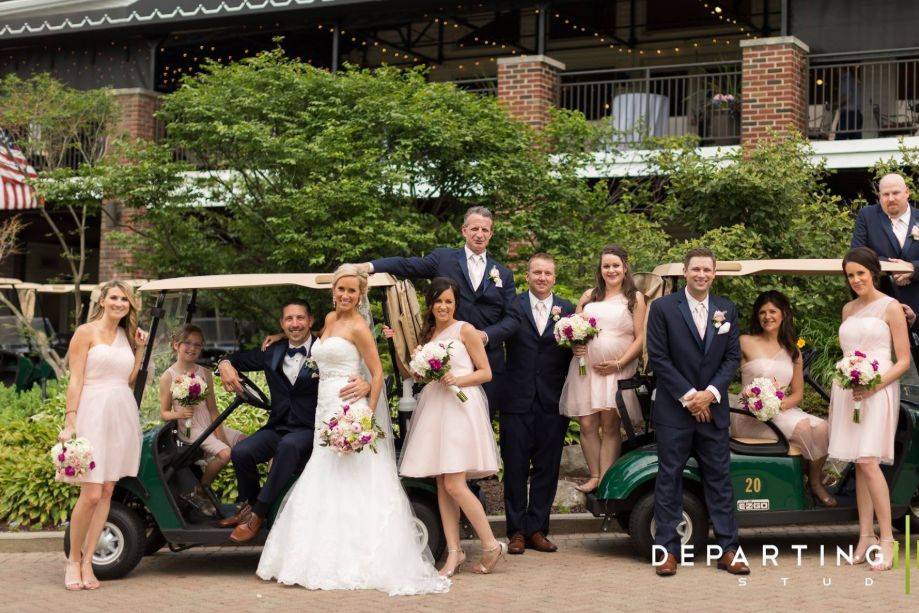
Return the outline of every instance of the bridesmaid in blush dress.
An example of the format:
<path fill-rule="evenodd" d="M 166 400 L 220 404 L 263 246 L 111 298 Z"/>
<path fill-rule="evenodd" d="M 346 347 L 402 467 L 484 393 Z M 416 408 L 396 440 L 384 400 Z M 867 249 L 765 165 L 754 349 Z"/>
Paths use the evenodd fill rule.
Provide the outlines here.
<path fill-rule="evenodd" d="M 137 405 L 132 390 L 142 358 L 146 335 L 137 328 L 138 301 L 130 287 L 121 281 L 111 281 L 101 286 L 98 308 L 91 321 L 78 327 L 71 341 L 68 352 L 70 378 L 66 394 L 65 426 L 58 437 L 63 442 L 75 436 L 87 439 L 92 446 L 95 467 L 80 481 L 80 495 L 71 515 L 70 526 L 70 550 L 65 576 L 65 586 L 68 590 L 95 589 L 101 586 L 92 571 L 92 558 L 109 512 L 111 498 L 116 482 L 124 476 L 136 476 L 139 468 L 142 435 Z"/>
<path fill-rule="evenodd" d="M 585 346 L 576 346 L 560 400 L 560 413 L 578 419 L 580 426 L 580 442 L 591 476 L 589 480 L 576 488 L 584 492 L 594 491 L 609 467 L 619 458 L 621 445 L 620 418 L 617 402 L 618 381 L 635 375 L 643 346 L 646 311 L 645 299 L 635 286 L 626 251 L 613 244 L 602 249 L 597 267 L 595 287 L 584 292 L 575 311 L 596 319 L 600 333 Z M 642 422 L 642 414 L 633 390 L 623 390 L 623 398 L 630 419 L 635 427 Z M 579 374 L 579 357 L 586 354 L 589 369 L 587 375 Z"/>
<path fill-rule="evenodd" d="M 460 546 L 460 512 L 466 515 L 482 543 L 482 559 L 472 570 L 481 574 L 489 574 L 507 551 L 507 545 L 495 538 L 481 503 L 468 487 L 467 480 L 496 474 L 498 470 L 498 454 L 482 384 L 491 379 L 491 372 L 481 337 L 472 325 L 454 319 L 460 294 L 454 281 L 444 277 L 435 277 L 426 293 L 426 310 L 422 335 L 422 343 L 434 341 L 451 343 L 449 371 L 440 382 L 431 382 L 424 387 L 412 418 L 407 438 L 403 447 L 399 474 L 410 477 L 436 477 L 438 502 L 449 553 L 440 574 L 449 577 L 459 570 L 466 557 Z M 448 385 L 457 385 L 468 399 L 462 403 Z"/>
<path fill-rule="evenodd" d="M 829 434 L 828 421 L 805 412 L 797 406 L 803 400 L 804 386 L 803 360 L 796 341 L 792 308 L 788 299 L 782 292 L 772 290 L 761 293 L 754 302 L 750 327 L 751 333 L 740 337 L 742 355 L 741 372 L 743 387 L 748 385 L 757 377 L 773 378 L 786 395 L 781 403 L 781 412 L 772 421 L 789 441 L 798 445 L 808 464 L 809 486 L 814 495 L 824 506 L 833 507 L 838 503 L 823 486 L 823 469 L 827 456 Z M 752 417 L 731 413 L 731 436 L 775 439 L 775 435 L 767 425 Z"/>
<path fill-rule="evenodd" d="M 876 516 L 880 534 L 880 555 L 872 559 L 871 570 L 889 570 L 893 562 L 893 541 L 889 489 L 879 464 L 892 464 L 894 452 L 894 440 L 899 410 L 899 379 L 910 366 L 910 353 L 906 320 L 901 304 L 877 290 L 881 269 L 878 256 L 868 247 L 859 247 L 849 251 L 843 261 L 843 267 L 849 286 L 857 297 L 843 307 L 839 338 L 843 353 L 847 355 L 859 350 L 880 363 L 881 383 L 872 389 L 858 388 L 849 391 L 834 383 L 831 394 L 829 455 L 834 458 L 854 462 L 856 471 L 856 489 L 860 536 L 855 552 L 855 563 L 861 563 L 872 557 L 867 555 L 869 547 L 878 543 L 874 535 L 874 520 Z M 853 416 L 856 401 L 861 403 L 859 423 L 855 423 Z"/>

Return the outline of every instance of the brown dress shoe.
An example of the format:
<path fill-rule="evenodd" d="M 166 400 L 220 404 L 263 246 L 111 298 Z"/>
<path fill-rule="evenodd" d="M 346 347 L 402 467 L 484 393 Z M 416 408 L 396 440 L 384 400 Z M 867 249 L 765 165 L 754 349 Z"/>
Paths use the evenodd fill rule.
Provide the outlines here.
<path fill-rule="evenodd" d="M 251 513 L 251 506 L 247 503 L 245 503 L 241 506 L 240 506 L 236 513 L 230 517 L 221 520 L 217 523 L 221 527 L 232 527 L 237 525 L 246 521 Z"/>
<path fill-rule="evenodd" d="M 250 513 L 249 518 L 244 522 L 236 526 L 229 538 L 236 543 L 242 543 L 252 540 L 259 532 L 262 526 L 264 520 L 254 513 Z"/>
<path fill-rule="evenodd" d="M 508 546 L 508 553 L 511 554 L 517 555 L 525 553 L 526 545 L 524 534 L 517 532 L 509 539 Z"/>
<path fill-rule="evenodd" d="M 655 571 L 658 576 L 672 576 L 676 574 L 678 566 L 676 557 L 672 554 L 668 553 L 665 561 L 660 565 L 655 567 Z"/>
<path fill-rule="evenodd" d="M 557 552 L 558 547 L 540 532 L 536 532 L 527 539 L 527 547 L 542 552 Z"/>
<path fill-rule="evenodd" d="M 716 567 L 720 570 L 724 570 L 734 575 L 747 575 L 751 573 L 749 566 L 742 562 L 735 562 L 734 560 L 736 553 L 735 551 L 726 551 L 719 560 Z"/>

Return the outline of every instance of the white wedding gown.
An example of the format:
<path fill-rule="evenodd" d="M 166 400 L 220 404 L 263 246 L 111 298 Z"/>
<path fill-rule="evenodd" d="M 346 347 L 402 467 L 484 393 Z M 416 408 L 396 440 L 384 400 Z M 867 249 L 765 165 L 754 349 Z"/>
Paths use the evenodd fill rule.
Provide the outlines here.
<path fill-rule="evenodd" d="M 343 405 L 338 394 L 350 375 L 360 371 L 360 355 L 354 344 L 342 337 L 332 336 L 322 341 L 316 340 L 312 353 L 320 373 L 316 414 L 316 432 L 312 454 L 303 472 L 285 499 L 269 534 L 258 565 L 257 576 L 289 585 L 297 584 L 310 589 L 376 589 L 392 595 L 408 595 L 448 591 L 451 581 L 438 575 L 426 543 L 420 543 L 409 501 L 401 485 L 391 446 L 380 440 L 377 455 L 368 449 L 360 453 L 342 455 L 319 445 L 318 430 Z M 356 408 L 367 408 L 366 398 L 351 404 Z M 384 434 L 391 440 L 391 429 Z"/>

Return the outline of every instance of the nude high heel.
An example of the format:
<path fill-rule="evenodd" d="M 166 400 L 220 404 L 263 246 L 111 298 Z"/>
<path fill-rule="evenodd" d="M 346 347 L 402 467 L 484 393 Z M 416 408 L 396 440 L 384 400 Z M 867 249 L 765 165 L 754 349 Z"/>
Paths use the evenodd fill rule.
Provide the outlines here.
<path fill-rule="evenodd" d="M 852 563 L 852 565 L 857 565 L 862 564 L 866 562 L 866 554 L 868 549 L 873 546 L 873 545 L 869 545 L 861 556 L 854 556 Z M 874 534 L 860 534 L 860 538 L 864 538 L 871 537 L 874 541 L 874 545 L 877 545 L 878 541 Z"/>
<path fill-rule="evenodd" d="M 483 558 L 473 570 L 477 574 L 489 574 L 493 571 L 497 564 L 505 555 L 508 548 L 506 543 L 498 541 L 496 546 L 492 548 L 483 551 Z M 490 564 L 486 564 L 484 554 L 493 552 L 498 550 L 498 553 Z"/>
<path fill-rule="evenodd" d="M 461 571 L 462 567 L 466 560 L 466 554 L 462 548 L 456 549 L 448 549 L 448 554 L 453 553 L 460 553 L 460 558 L 458 563 L 454 565 L 455 566 L 445 573 L 441 572 L 441 576 L 448 578 L 452 578 L 454 574 Z"/>

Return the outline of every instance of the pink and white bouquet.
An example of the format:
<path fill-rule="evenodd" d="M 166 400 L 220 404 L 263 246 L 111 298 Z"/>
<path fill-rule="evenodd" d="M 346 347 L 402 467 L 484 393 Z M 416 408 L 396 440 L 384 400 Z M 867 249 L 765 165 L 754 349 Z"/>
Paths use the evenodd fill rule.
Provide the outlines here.
<path fill-rule="evenodd" d="M 870 359 L 867 354 L 859 350 L 855 350 L 836 363 L 834 377 L 837 383 L 844 389 L 853 389 L 857 387 L 872 389 L 880 383 L 882 375 L 879 366 L 879 362 L 875 359 Z M 853 423 L 860 423 L 860 417 L 861 401 L 855 401 L 853 415 Z"/>
<path fill-rule="evenodd" d="M 743 389 L 741 401 L 743 405 L 757 419 L 764 422 L 771 420 L 781 412 L 781 403 L 785 396 L 785 392 L 777 386 L 774 379 L 765 377 L 753 378 L 750 384 Z"/>
<path fill-rule="evenodd" d="M 92 454 L 92 447 L 87 439 L 81 437 L 71 439 L 65 442 L 60 442 L 53 446 L 50 453 L 55 470 L 55 481 L 74 480 L 79 480 L 96 467 Z"/>
<path fill-rule="evenodd" d="M 383 431 L 376 423 L 372 411 L 368 409 L 356 410 L 346 403 L 337 414 L 324 423 L 319 433 L 320 445 L 330 447 L 339 454 L 360 453 L 365 447 L 376 453 L 375 441 L 385 438 Z"/>
<path fill-rule="evenodd" d="M 207 398 L 210 392 L 206 382 L 203 378 L 198 376 L 194 372 L 190 372 L 185 375 L 180 375 L 174 379 L 170 388 L 171 395 L 173 400 L 182 406 L 189 407 L 195 406 Z M 185 437 L 190 439 L 192 421 L 191 419 L 185 419 Z"/>
<path fill-rule="evenodd" d="M 413 374 L 425 383 L 441 380 L 449 371 L 450 353 L 452 342 L 446 343 L 432 341 L 421 347 L 411 359 L 409 366 Z M 461 402 L 466 402 L 469 398 L 458 386 L 451 384 L 449 388 Z"/>
<path fill-rule="evenodd" d="M 594 317 L 587 317 L 577 314 L 557 319 L 554 328 L 554 336 L 558 345 L 563 347 L 570 348 L 577 345 L 584 345 L 598 334 L 597 322 Z M 582 377 L 587 374 L 585 357 L 579 356 L 579 373 Z"/>

